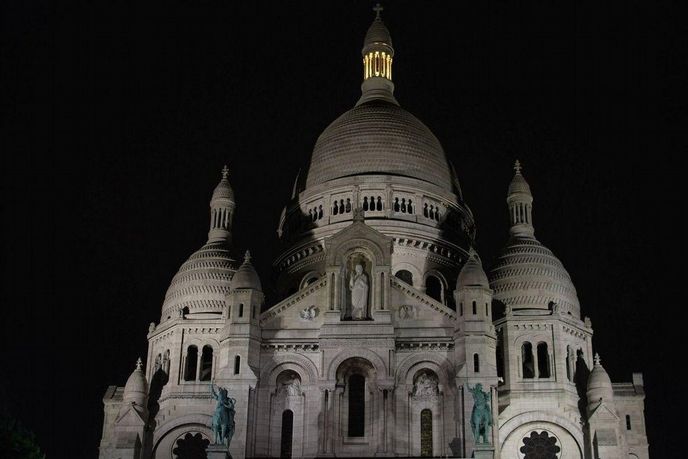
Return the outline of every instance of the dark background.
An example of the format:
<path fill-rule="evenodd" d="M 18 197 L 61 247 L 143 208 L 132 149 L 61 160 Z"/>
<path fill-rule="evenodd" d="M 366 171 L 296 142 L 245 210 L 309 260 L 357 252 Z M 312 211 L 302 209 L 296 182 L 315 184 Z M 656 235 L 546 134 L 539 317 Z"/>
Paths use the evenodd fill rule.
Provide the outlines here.
<path fill-rule="evenodd" d="M 237 257 L 248 247 L 265 285 L 269 282 L 272 259 L 277 255 L 276 227 L 299 168 L 307 161 L 317 136 L 329 123 L 355 103 L 360 93 L 362 38 L 373 17 L 372 2 L 70 2 L 10 1 L 0 4 L 2 99 L 2 260 L 4 269 L 1 310 L 0 393 L 3 407 L 34 431 L 48 457 L 95 457 L 102 427 L 102 396 L 109 384 L 124 385 L 138 356 L 146 357 L 148 323 L 158 320 L 165 291 L 179 264 L 206 241 L 209 197 L 226 162 L 237 201 L 233 248 Z M 434 130 L 457 169 L 466 200 L 478 222 L 478 250 L 488 265 L 506 241 L 508 224 L 505 199 L 514 159 L 520 159 L 535 197 L 534 217 L 537 237 L 557 254 L 573 277 L 585 315 L 592 318 L 595 347 L 613 381 L 630 381 L 633 370 L 645 372 L 647 429 L 653 457 L 677 457 L 675 448 L 662 433 L 679 422 L 677 363 L 685 360 L 683 350 L 672 343 L 681 330 L 676 318 L 685 300 L 677 292 L 683 272 L 671 262 L 683 256 L 679 164 L 687 149 L 672 146 L 686 110 L 670 87 L 683 81 L 684 60 L 670 56 L 686 48 L 672 10 L 655 2 L 418 2 L 388 1 L 383 16 L 392 34 L 395 49 L 394 74 L 397 100 Z M 279 300 L 268 291 L 268 305 Z"/>

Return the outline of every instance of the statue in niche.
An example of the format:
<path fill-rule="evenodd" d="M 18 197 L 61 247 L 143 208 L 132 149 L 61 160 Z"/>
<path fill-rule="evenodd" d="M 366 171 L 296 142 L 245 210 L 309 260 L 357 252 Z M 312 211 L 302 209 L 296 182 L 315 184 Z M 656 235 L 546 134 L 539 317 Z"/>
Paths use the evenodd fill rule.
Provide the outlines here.
<path fill-rule="evenodd" d="M 294 375 L 290 375 L 289 377 L 281 382 L 278 389 L 278 393 L 288 396 L 296 396 L 301 395 L 300 382 L 298 376 Z"/>
<path fill-rule="evenodd" d="M 413 393 L 414 396 L 434 396 L 438 395 L 439 391 L 438 386 L 438 381 L 435 375 L 426 372 L 422 372 L 417 378 L 414 384 Z"/>
<path fill-rule="evenodd" d="M 490 442 L 488 434 L 489 428 L 492 424 L 491 399 L 491 394 L 482 390 L 482 385 L 479 383 L 472 388 L 468 385 L 468 390 L 472 393 L 474 401 L 470 422 L 476 444 L 489 444 Z"/>
<path fill-rule="evenodd" d="M 351 318 L 354 320 L 363 320 L 367 318 L 368 296 L 369 284 L 367 275 L 363 270 L 363 266 L 359 261 L 355 266 L 355 271 L 351 275 L 349 281 L 349 288 L 351 292 Z"/>
<path fill-rule="evenodd" d="M 218 401 L 212 419 L 212 429 L 214 433 L 214 444 L 219 445 L 224 445 L 229 446 L 235 430 L 235 420 L 234 422 L 236 400 L 228 396 L 228 390 L 219 386 L 217 392 L 213 383 L 211 381 L 211 392 L 214 399 Z"/>

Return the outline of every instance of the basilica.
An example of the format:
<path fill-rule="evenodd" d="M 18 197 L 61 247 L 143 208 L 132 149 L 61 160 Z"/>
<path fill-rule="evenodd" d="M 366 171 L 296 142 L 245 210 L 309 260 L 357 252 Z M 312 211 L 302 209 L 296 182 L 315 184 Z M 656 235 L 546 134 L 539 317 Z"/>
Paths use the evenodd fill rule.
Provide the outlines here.
<path fill-rule="evenodd" d="M 573 282 L 559 259 L 536 238 L 534 197 L 526 179 L 528 169 L 516 161 L 512 181 L 504 187 L 510 226 L 504 229 L 505 245 L 497 259 L 483 262 L 475 246 L 476 222 L 462 195 L 459 177 L 430 129 L 400 105 L 394 95 L 393 70 L 395 50 L 378 8 L 363 41 L 361 98 L 318 136 L 306 172 L 298 176 L 280 217 L 278 235 L 282 247 L 274 261 L 279 302 L 267 304 L 248 249 L 237 261 L 232 243 L 233 216 L 242 203 L 235 199 L 226 167 L 210 199 L 208 240 L 180 266 L 165 295 L 159 322 L 148 325 L 148 354 L 136 363 L 124 387 L 110 386 L 104 395 L 104 422 L 99 451 L 101 459 L 297 457 L 446 457 L 496 459 L 648 459 L 642 373 L 633 373 L 630 382 L 612 383 L 594 346 L 592 320 L 584 315 Z M 217 440 L 213 422 L 219 393 L 228 394 L 234 418 L 229 446 Z M 548 232 L 547 222 L 537 222 L 539 231 Z"/>

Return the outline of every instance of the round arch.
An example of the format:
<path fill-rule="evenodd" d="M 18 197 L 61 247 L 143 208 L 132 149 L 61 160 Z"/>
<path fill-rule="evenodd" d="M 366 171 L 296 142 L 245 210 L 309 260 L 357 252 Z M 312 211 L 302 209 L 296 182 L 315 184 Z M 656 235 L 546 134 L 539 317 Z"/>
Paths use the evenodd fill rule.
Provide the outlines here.
<path fill-rule="evenodd" d="M 280 355 L 272 357 L 272 361 L 262 369 L 260 376 L 260 380 L 274 386 L 276 383 L 277 377 L 283 370 L 292 370 L 298 373 L 301 377 L 302 384 L 315 384 L 318 378 L 318 372 L 314 363 L 306 357 L 297 354 L 293 354 L 288 356 L 284 355 Z"/>
<path fill-rule="evenodd" d="M 338 245 L 328 249 L 327 261 L 327 265 L 332 266 L 341 266 L 346 264 L 346 261 L 351 254 L 357 251 L 363 252 L 368 255 L 375 266 L 379 266 L 387 264 L 385 258 L 383 249 L 377 244 L 369 239 L 357 238 L 347 240 Z"/>
<path fill-rule="evenodd" d="M 407 262 L 396 262 L 393 266 L 393 272 L 395 276 L 400 271 L 405 270 L 410 272 L 412 276 L 413 282 L 412 286 L 415 288 L 419 288 L 421 287 L 420 283 L 423 278 L 422 272 L 418 269 L 412 264 Z"/>
<path fill-rule="evenodd" d="M 378 379 L 384 378 L 387 373 L 386 370 L 387 367 L 385 363 L 379 355 L 367 349 L 345 349 L 338 354 L 329 364 L 326 374 L 328 379 L 332 381 L 336 381 L 336 376 L 339 366 L 346 360 L 353 358 L 360 358 L 366 360 L 371 364 L 377 375 Z"/>
<path fill-rule="evenodd" d="M 454 367 L 450 361 L 442 356 L 430 354 L 414 354 L 407 358 L 399 365 L 395 374 L 395 380 L 397 384 L 404 384 L 413 385 L 413 378 L 417 370 L 424 366 L 434 371 L 440 379 L 440 383 L 446 388 L 453 391 L 455 385 L 451 383 L 455 376 L 455 372 Z"/>
<path fill-rule="evenodd" d="M 321 276 L 320 272 L 314 271 L 310 271 L 304 275 L 301 280 L 299 284 L 299 290 L 301 290 L 312 283 L 316 282 Z"/>
<path fill-rule="evenodd" d="M 192 431 L 200 432 L 212 441 L 213 437 L 213 433 L 211 428 L 212 420 L 211 415 L 193 414 L 174 419 L 156 428 L 153 438 L 153 453 L 151 457 L 168 459 L 171 455 L 172 449 L 176 441 L 182 434 Z"/>
<path fill-rule="evenodd" d="M 566 457 L 577 458 L 583 458 L 584 444 L 583 434 L 581 428 L 572 421 L 566 418 L 547 413 L 531 411 L 514 416 L 501 425 L 499 429 L 499 438 L 504 440 L 501 443 L 500 448 L 505 455 L 512 450 L 516 451 L 516 447 L 525 434 L 533 430 L 547 430 L 552 431 L 559 436 L 563 443 L 562 448 L 569 450 L 573 448 L 577 455 L 573 454 Z"/>

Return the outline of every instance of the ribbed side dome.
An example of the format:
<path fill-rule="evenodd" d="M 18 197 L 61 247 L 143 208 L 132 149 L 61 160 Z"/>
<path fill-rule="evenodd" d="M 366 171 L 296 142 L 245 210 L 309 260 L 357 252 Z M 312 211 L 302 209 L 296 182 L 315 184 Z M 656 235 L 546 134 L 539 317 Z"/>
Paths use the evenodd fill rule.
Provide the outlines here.
<path fill-rule="evenodd" d="M 169 316 L 173 318 L 177 316 L 179 310 L 188 307 L 190 313 L 207 312 L 216 312 L 221 313 L 225 304 L 225 295 L 230 291 L 230 280 L 235 270 L 234 261 L 230 256 L 227 244 L 223 242 L 209 242 L 193 254 L 182 265 L 168 288 L 162 310 L 162 322 Z"/>
<path fill-rule="evenodd" d="M 489 273 L 490 285 L 494 292 L 494 299 L 516 308 L 527 308 L 548 309 L 550 302 L 555 302 L 560 306 L 562 311 L 570 311 L 575 317 L 580 318 L 580 307 L 575 288 L 568 273 L 562 264 L 551 251 L 534 238 L 526 237 L 512 237 L 492 268 Z"/>
<path fill-rule="evenodd" d="M 234 193 L 227 179 L 223 178 L 219 184 L 215 187 L 211 200 L 221 199 L 225 199 L 234 200 Z"/>
<path fill-rule="evenodd" d="M 392 103 L 376 100 L 359 105 L 343 114 L 325 129 L 318 139 L 315 145 L 305 186 L 310 187 L 343 177 L 368 174 L 387 174 L 411 177 L 433 183 L 451 192 L 452 186 L 450 170 L 443 149 L 434 134 L 420 121 L 407 111 Z"/>
<path fill-rule="evenodd" d="M 518 172 L 514 177 L 510 183 L 508 190 L 509 195 L 520 193 L 524 193 L 530 195 L 531 195 L 531 191 L 529 185 L 523 176 Z"/>

